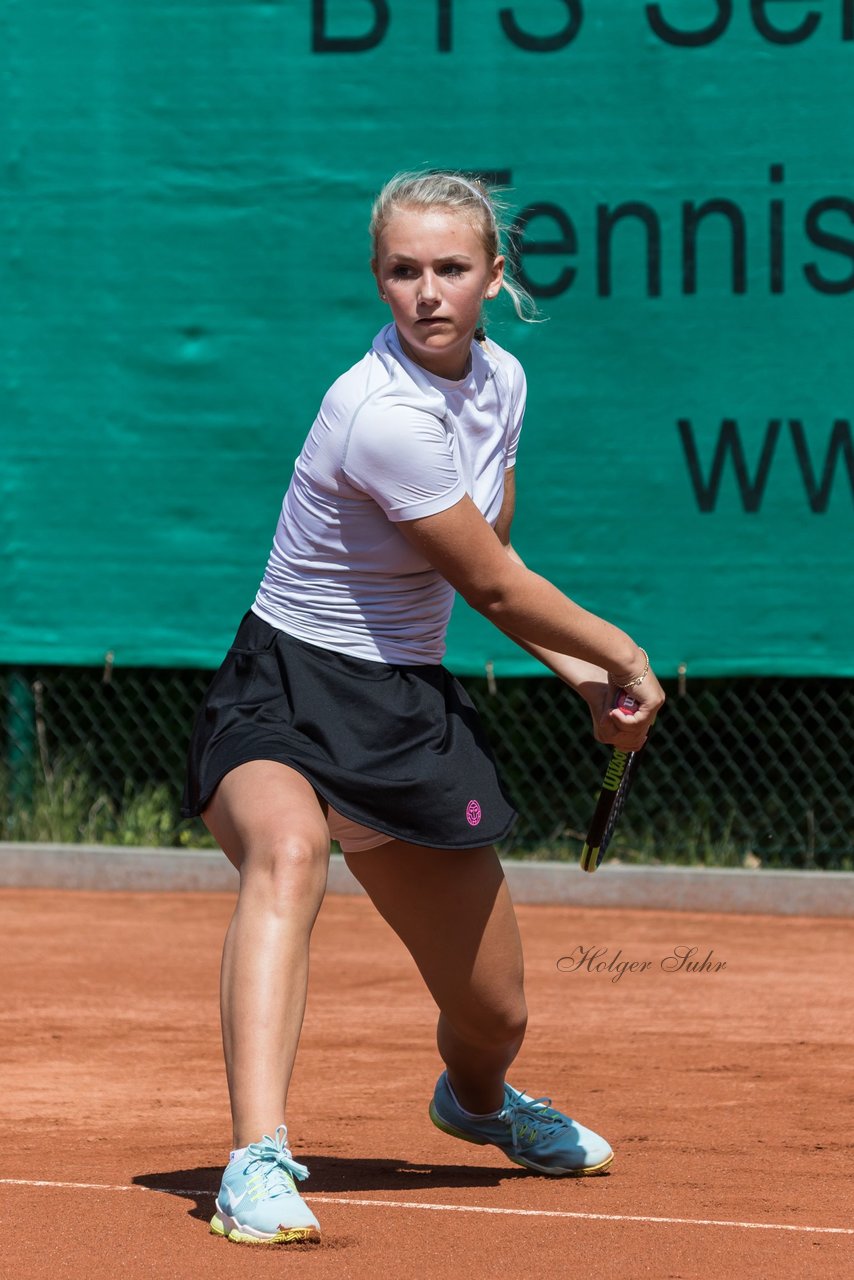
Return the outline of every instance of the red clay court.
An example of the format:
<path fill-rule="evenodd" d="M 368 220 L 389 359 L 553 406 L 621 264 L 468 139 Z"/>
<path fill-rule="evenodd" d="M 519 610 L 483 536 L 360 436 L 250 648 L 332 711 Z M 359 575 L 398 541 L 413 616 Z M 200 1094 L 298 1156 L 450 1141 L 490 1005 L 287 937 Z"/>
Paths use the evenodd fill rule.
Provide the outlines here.
<path fill-rule="evenodd" d="M 325 1231 L 321 1246 L 266 1250 L 228 1244 L 206 1229 L 230 1137 L 218 1021 L 218 964 L 232 899 L 228 894 L 128 894 L 0 890 L 0 917 L 4 938 L 2 1194 L 3 1273 L 29 1279 L 288 1276 L 438 1280 L 445 1277 L 712 1278 L 854 1276 L 854 1172 L 851 1165 L 854 921 L 521 906 L 532 1029 L 510 1081 L 561 1106 L 608 1137 L 617 1155 L 609 1177 L 557 1180 L 525 1174 L 492 1150 L 456 1142 L 431 1126 L 426 1108 L 440 1064 L 433 1042 L 434 1010 L 408 956 L 365 898 L 328 896 L 316 928 L 309 1007 L 290 1103 L 290 1136 L 295 1155 L 312 1169 L 304 1190 Z M 606 961 L 651 962 L 623 975 L 557 966 L 578 948 L 607 947 Z M 679 946 L 696 946 L 702 972 L 667 972 L 660 964 Z"/>

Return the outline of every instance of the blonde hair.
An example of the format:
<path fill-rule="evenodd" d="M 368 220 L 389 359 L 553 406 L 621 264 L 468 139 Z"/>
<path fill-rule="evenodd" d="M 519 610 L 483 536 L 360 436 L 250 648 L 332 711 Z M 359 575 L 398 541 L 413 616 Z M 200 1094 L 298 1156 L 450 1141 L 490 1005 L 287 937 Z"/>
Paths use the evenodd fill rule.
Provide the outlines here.
<path fill-rule="evenodd" d="M 490 261 L 501 254 L 504 228 L 501 220 L 502 210 L 493 194 L 477 179 L 456 171 L 424 172 L 400 172 L 386 183 L 374 201 L 369 227 L 374 261 L 379 257 L 379 244 L 384 228 L 394 213 L 404 208 L 447 208 L 465 215 L 477 233 L 487 256 Z M 505 270 L 502 287 L 509 295 L 519 319 L 531 322 L 537 319 L 537 307 L 532 297 L 518 282 L 510 278 Z"/>

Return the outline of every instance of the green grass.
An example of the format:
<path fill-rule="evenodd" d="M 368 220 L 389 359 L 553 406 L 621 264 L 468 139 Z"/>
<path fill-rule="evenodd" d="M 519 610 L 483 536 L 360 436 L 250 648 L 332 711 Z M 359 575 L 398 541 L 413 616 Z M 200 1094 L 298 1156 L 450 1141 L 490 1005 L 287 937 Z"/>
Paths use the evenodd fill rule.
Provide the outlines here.
<path fill-rule="evenodd" d="M 734 801 L 724 804 L 699 790 L 692 793 L 682 790 L 669 805 L 657 804 L 654 796 L 646 812 L 641 804 L 628 804 L 606 856 L 608 862 L 629 865 L 700 866 L 753 869 L 761 868 L 854 870 L 854 853 L 851 848 L 817 853 L 810 841 L 810 830 L 805 827 L 802 837 L 781 819 L 788 818 L 778 797 L 766 798 L 761 810 L 746 810 L 751 822 L 745 822 L 745 812 Z M 566 810 L 576 815 L 574 823 L 547 840 L 525 838 L 531 828 L 522 817 L 515 843 L 506 842 L 501 851 L 506 856 L 528 860 L 577 862 L 585 836 L 579 828 L 592 810 L 596 795 L 571 794 L 566 797 Z M 789 843 L 781 839 L 782 831 L 790 832 Z"/>
<path fill-rule="evenodd" d="M 127 782 L 118 798 L 97 787 L 80 761 L 66 760 L 62 766 L 38 774 L 30 783 L 26 795 L 12 793 L 8 769 L 0 767 L 0 839 L 17 842 L 114 844 L 124 846 L 214 848 L 218 847 L 200 820 L 181 820 L 177 792 L 164 782 L 136 787 Z M 737 836 L 738 815 L 735 810 L 723 815 L 707 804 L 698 803 L 686 818 L 665 813 L 642 821 L 625 816 L 608 851 L 607 861 L 629 865 L 680 865 L 742 868 L 804 866 L 803 850 L 756 849 Z M 577 861 L 582 845 L 582 835 L 574 830 L 549 841 L 507 842 L 501 848 L 502 856 L 534 861 Z M 843 855 L 834 869 L 854 871 L 854 858 Z"/>
<path fill-rule="evenodd" d="M 9 841 L 53 843 L 89 843 L 155 847 L 179 845 L 185 847 L 217 847 L 201 822 L 181 820 L 177 796 L 167 784 L 151 784 L 138 789 L 127 783 L 118 799 L 95 786 L 85 770 L 70 762 L 48 774 L 41 773 L 34 779 L 25 796 L 11 794 L 8 771 L 0 770 L 0 838 Z"/>

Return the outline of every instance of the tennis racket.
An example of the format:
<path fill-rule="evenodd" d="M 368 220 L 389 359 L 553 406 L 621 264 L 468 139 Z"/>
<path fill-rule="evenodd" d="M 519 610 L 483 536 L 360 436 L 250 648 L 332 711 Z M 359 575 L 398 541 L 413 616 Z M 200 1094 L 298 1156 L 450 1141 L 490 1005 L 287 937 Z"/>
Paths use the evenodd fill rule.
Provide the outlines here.
<path fill-rule="evenodd" d="M 614 747 L 605 775 L 580 859 L 581 868 L 587 872 L 594 873 L 603 859 L 609 845 L 628 793 L 636 775 L 641 751 L 625 752 Z M 638 703 L 627 694 L 621 691 L 615 704 L 629 714 L 633 714 Z"/>

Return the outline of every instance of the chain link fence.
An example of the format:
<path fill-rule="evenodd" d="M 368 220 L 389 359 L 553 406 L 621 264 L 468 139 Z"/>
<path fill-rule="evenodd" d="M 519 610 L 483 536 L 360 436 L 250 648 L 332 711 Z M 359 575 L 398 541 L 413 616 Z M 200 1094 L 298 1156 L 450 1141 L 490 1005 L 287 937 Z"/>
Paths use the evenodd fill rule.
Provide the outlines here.
<path fill-rule="evenodd" d="M 854 690 L 844 680 L 752 679 L 673 681 L 609 855 L 622 861 L 854 869 Z M 3 709 L 0 772 L 0 839 L 161 845 L 213 843 L 200 822 L 181 822 L 178 811 L 187 737 L 210 672 L 142 669 L 10 668 L 0 670 L 0 703 Z M 504 776 L 521 816 L 502 853 L 536 858 L 577 858 L 607 758 L 607 749 L 593 742 L 585 706 L 553 677 L 494 681 L 474 679 L 464 681 L 488 728 Z"/>

